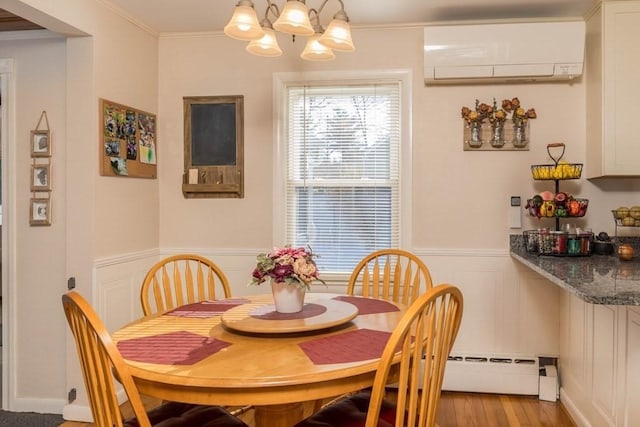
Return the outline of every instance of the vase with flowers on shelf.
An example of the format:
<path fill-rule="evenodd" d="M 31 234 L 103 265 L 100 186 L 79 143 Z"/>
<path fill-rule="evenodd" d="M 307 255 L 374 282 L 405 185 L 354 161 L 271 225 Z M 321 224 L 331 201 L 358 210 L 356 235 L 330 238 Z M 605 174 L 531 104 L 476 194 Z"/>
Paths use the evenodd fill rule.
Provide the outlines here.
<path fill-rule="evenodd" d="M 480 103 L 476 98 L 475 105 L 475 109 L 472 110 L 466 106 L 462 108 L 461 113 L 462 118 L 465 120 L 468 131 L 468 137 L 465 142 L 472 148 L 477 148 L 481 147 L 483 143 L 482 134 L 482 125 L 492 110 L 492 107 L 484 103 Z"/>
<path fill-rule="evenodd" d="M 537 118 L 537 114 L 534 108 L 526 109 L 521 106 L 519 99 L 516 97 L 510 100 L 503 100 L 502 105 L 503 109 L 508 112 L 512 112 L 513 133 L 512 143 L 515 148 L 523 148 L 527 146 L 529 141 L 529 127 L 528 120 Z"/>
<path fill-rule="evenodd" d="M 304 306 L 304 295 L 314 281 L 325 283 L 319 276 L 319 271 L 313 258 L 315 256 L 309 247 L 292 247 L 288 245 L 281 248 L 274 248 L 270 252 L 259 254 L 257 258 L 257 264 L 253 271 L 250 285 L 257 285 L 269 281 L 271 285 L 275 309 L 278 313 L 296 313 L 302 311 Z"/>
<path fill-rule="evenodd" d="M 507 112 L 503 109 L 497 107 L 497 103 L 494 97 L 493 103 L 493 107 L 491 112 L 488 118 L 491 125 L 491 137 L 490 142 L 491 146 L 495 148 L 499 148 L 503 147 L 505 143 L 504 128 L 505 122 L 507 118 Z"/>

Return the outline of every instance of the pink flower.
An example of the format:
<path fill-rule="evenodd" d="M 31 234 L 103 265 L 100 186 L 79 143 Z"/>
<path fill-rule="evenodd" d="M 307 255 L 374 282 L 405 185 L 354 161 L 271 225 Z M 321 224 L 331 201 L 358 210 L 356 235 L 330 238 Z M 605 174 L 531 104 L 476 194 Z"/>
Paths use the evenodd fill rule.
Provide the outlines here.
<path fill-rule="evenodd" d="M 270 279 L 274 281 L 281 282 L 300 287 L 309 288 L 311 283 L 315 280 L 325 283 L 319 276 L 319 272 L 313 259 L 314 255 L 310 248 L 307 249 L 303 247 L 293 248 L 289 246 L 281 248 L 273 248 L 268 254 L 259 254 L 257 257 L 257 265 L 253 271 L 250 285 L 258 285 Z"/>

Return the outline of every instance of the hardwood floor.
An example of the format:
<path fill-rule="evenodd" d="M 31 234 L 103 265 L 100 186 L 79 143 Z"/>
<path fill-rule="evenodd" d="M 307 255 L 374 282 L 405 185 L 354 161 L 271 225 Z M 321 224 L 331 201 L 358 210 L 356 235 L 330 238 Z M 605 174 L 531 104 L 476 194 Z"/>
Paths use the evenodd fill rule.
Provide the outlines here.
<path fill-rule="evenodd" d="M 559 402 L 540 401 L 536 396 L 519 396 L 473 393 L 443 392 L 437 423 L 441 427 L 562 427 L 576 427 L 564 408 Z M 78 422 L 65 422 L 59 427 L 90 427 L 94 424 Z M 253 411 L 249 411 L 239 416 L 249 425 L 253 427 Z M 153 399 L 145 399 L 145 403 L 152 405 L 157 401 Z M 126 405 L 122 408 L 126 416 L 129 412 Z"/>
<path fill-rule="evenodd" d="M 441 399 L 438 417 L 438 427 L 487 427 L 517 426 L 576 427 L 560 402 L 551 402 L 539 400 L 536 396 L 518 396 L 472 393 L 460 393 L 444 392 Z"/>

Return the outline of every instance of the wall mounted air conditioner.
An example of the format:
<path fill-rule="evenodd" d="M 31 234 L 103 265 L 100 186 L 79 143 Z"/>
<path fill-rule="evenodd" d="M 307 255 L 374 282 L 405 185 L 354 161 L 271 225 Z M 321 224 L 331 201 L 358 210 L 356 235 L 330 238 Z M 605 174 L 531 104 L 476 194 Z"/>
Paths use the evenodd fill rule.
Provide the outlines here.
<path fill-rule="evenodd" d="M 438 84 L 491 82 L 496 83 L 528 81 L 570 80 L 582 74 L 584 57 L 585 39 L 585 21 L 535 22 L 481 24 L 441 25 L 424 27 L 424 63 L 425 85 Z"/>

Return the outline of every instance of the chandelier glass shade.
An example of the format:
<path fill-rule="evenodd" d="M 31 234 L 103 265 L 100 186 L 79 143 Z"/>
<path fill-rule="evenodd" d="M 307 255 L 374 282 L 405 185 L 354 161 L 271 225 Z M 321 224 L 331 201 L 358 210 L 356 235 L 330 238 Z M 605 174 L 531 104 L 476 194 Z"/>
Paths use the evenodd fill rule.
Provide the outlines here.
<path fill-rule="evenodd" d="M 303 36 L 309 36 L 315 34 L 309 18 L 309 12 L 304 2 L 294 0 L 292 1 L 287 1 L 283 10 L 273 25 L 274 29 L 287 34 Z"/>
<path fill-rule="evenodd" d="M 294 42 L 296 36 L 309 36 L 301 57 L 305 60 L 329 60 L 335 58 L 334 50 L 348 52 L 354 51 L 355 47 L 352 41 L 348 17 L 345 12 L 342 0 L 337 0 L 340 4 L 340 9 L 335 15 L 325 31 L 320 22 L 320 14 L 329 0 L 322 0 L 318 9 L 313 8 L 309 9 L 304 0 L 287 0 L 282 10 L 271 0 L 266 0 L 267 4 L 263 21 L 259 22 L 252 0 L 239 0 L 234 10 L 232 17 L 224 29 L 226 36 L 250 42 L 245 49 L 250 53 L 261 56 L 273 57 L 282 55 L 282 50 L 279 46 L 276 36 L 276 31 L 293 36 Z M 276 21 L 271 23 L 270 15 Z"/>
<path fill-rule="evenodd" d="M 249 43 L 246 48 L 248 52 L 258 56 L 275 57 L 282 55 L 282 51 L 277 42 L 275 31 L 272 29 L 270 21 L 262 27 L 264 34 L 260 39 L 252 40 Z"/>

